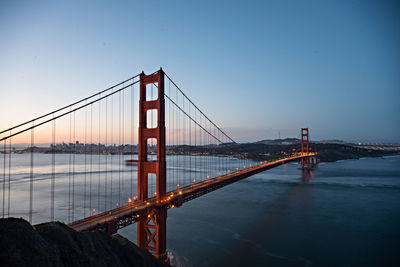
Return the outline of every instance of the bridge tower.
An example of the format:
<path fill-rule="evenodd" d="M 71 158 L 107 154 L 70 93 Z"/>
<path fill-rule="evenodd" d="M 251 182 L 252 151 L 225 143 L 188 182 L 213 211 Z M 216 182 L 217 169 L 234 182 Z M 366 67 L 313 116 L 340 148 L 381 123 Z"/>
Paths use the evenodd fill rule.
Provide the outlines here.
<path fill-rule="evenodd" d="M 302 128 L 301 131 L 301 153 L 304 154 L 304 153 L 307 154 L 309 153 L 309 133 L 308 128 Z M 310 160 L 307 156 L 307 158 L 301 160 L 303 170 L 307 170 L 310 169 Z"/>
<path fill-rule="evenodd" d="M 164 71 L 160 67 L 160 70 L 150 75 L 145 75 L 143 71 L 140 76 L 139 123 L 138 156 L 138 199 L 143 201 L 148 198 L 148 184 L 149 175 L 156 175 L 156 199 L 159 204 L 166 195 L 166 164 L 165 149 L 166 143 L 165 120 L 164 76 Z M 164 261 L 168 261 L 166 247 L 166 230 L 167 206 L 157 206 L 157 208 L 151 210 L 146 218 L 142 218 L 138 223 L 137 232 L 137 242 L 138 246 L 151 252 L 156 258 Z M 151 161 L 148 158 L 148 143 L 149 139 L 155 139 L 157 143 L 157 161 Z M 158 90 L 158 98 L 154 100 L 148 100 L 146 93 L 146 85 L 156 83 Z M 157 114 L 157 126 L 154 128 L 147 128 L 147 112 L 151 110 L 156 110 Z"/>

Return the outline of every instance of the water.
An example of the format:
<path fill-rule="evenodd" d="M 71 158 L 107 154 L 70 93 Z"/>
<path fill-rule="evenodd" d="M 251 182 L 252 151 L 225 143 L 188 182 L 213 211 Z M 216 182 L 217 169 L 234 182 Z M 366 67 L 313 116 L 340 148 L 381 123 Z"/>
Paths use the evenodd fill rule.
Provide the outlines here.
<path fill-rule="evenodd" d="M 269 170 L 186 203 L 181 208 L 169 209 L 167 223 L 167 246 L 172 264 L 179 266 L 396 266 L 400 265 L 397 249 L 400 244 L 400 156 L 351 160 L 321 164 L 310 175 L 304 176 L 295 162 Z M 92 157 L 93 164 L 91 173 L 88 165 L 84 165 L 85 155 L 75 155 L 75 219 L 90 214 L 89 199 L 84 203 L 84 178 L 93 180 L 91 205 L 96 207 L 95 213 L 103 209 L 117 206 L 118 202 L 125 203 L 131 193 L 131 178 L 137 169 L 119 164 L 132 156 L 100 156 L 100 168 L 96 154 Z M 51 155 L 35 154 L 34 185 L 34 206 L 33 223 L 48 221 L 50 217 L 50 201 Z M 29 193 L 30 154 L 12 155 L 12 186 L 10 216 L 27 217 Z M 56 156 L 57 163 L 55 216 L 57 220 L 67 222 L 73 218 L 71 213 L 68 218 L 69 163 L 70 154 Z M 190 174 L 196 177 L 205 176 L 204 171 L 196 167 L 188 168 L 188 161 L 194 161 L 194 157 L 172 156 L 169 160 L 168 174 L 176 177 Z M 118 231 L 124 236 L 136 243 L 136 224 Z M 113 199 L 103 185 L 106 177 L 108 185 L 113 180 Z M 120 182 L 126 195 L 121 197 Z M 97 180 L 102 181 L 98 191 Z M 103 167 L 107 157 L 108 166 Z M 168 186 L 174 186 L 175 181 Z"/>
<path fill-rule="evenodd" d="M 137 159 L 137 155 L 96 155 L 74 154 L 55 154 L 55 165 L 54 174 L 55 188 L 54 219 L 67 223 L 95 214 L 125 205 L 137 198 L 137 166 L 125 166 L 125 159 Z M 4 212 L 6 216 L 29 218 L 30 192 L 30 178 L 33 177 L 33 206 L 32 225 L 51 220 L 51 186 L 53 177 L 52 160 L 52 154 L 34 153 L 32 162 L 29 152 L 24 154 L 6 154 L 0 155 L 0 209 L 0 216 Z M 184 186 L 223 174 L 227 171 L 245 167 L 244 164 L 253 164 L 255 163 L 233 158 L 226 157 L 167 155 L 167 192 Z M 148 180 L 148 193 L 149 197 L 155 196 L 156 186 L 156 178 L 154 174 L 150 174 Z M 9 190 L 8 185 L 9 176 L 11 181 Z M 31 174 L 31 161 L 34 165 Z"/>
<path fill-rule="evenodd" d="M 398 250 L 400 243 L 400 157 L 373 158 L 320 164 L 311 177 L 302 177 L 298 164 L 288 164 L 262 173 L 206 195 L 185 204 L 180 208 L 169 210 L 167 224 L 167 245 L 172 263 L 179 266 L 399 266 Z M 120 230 L 120 234 L 136 241 L 136 225 Z"/>

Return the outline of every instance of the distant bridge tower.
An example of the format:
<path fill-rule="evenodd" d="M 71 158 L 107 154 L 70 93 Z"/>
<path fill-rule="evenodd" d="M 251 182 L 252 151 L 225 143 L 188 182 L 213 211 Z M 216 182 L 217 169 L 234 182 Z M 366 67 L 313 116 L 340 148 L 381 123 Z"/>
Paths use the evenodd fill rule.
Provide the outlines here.
<path fill-rule="evenodd" d="M 309 133 L 308 128 L 302 128 L 301 131 L 301 153 L 304 154 L 308 154 L 309 152 Z M 301 160 L 303 170 L 307 170 L 310 169 L 310 161 L 309 157 L 308 157 Z"/>
<path fill-rule="evenodd" d="M 159 72 L 149 75 L 145 75 L 143 71 L 140 75 L 140 90 L 139 113 L 139 129 L 138 152 L 138 199 L 143 201 L 148 198 L 148 183 L 149 175 L 156 175 L 156 199 L 159 204 L 166 195 L 166 164 L 165 149 L 166 143 L 165 120 L 164 76 L 164 71 L 160 68 Z M 138 246 L 149 251 L 159 260 L 167 261 L 166 240 L 166 229 L 167 207 L 160 205 L 150 211 L 147 217 L 142 219 L 138 222 L 137 235 L 137 242 Z M 149 161 L 147 152 L 149 138 L 157 141 L 157 161 Z M 157 83 L 158 93 L 158 98 L 154 100 L 148 100 L 146 93 L 146 84 Z M 147 110 L 157 110 L 157 126 L 154 128 L 147 128 Z"/>

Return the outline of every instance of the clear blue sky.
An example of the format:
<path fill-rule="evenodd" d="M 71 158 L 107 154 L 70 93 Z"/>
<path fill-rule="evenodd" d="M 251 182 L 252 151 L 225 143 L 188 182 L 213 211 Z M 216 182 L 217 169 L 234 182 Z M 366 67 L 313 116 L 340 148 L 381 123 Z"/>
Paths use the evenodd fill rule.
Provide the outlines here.
<path fill-rule="evenodd" d="M 342 139 L 352 141 L 400 141 L 400 5 L 395 1 L 224 1 L 17 1 L 1 0 L 0 5 L 0 55 L 1 129 L 41 114 L 100 90 L 141 71 L 153 72 L 161 66 L 208 115 L 239 141 L 250 141 L 268 138 L 277 138 L 279 130 L 282 137 L 296 137 L 301 127 L 309 127 L 312 139 Z"/>

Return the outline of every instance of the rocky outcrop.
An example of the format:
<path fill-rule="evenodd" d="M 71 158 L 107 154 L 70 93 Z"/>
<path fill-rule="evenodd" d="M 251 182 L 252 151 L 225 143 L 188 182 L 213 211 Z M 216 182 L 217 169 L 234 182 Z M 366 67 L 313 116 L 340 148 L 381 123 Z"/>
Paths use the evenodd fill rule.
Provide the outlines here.
<path fill-rule="evenodd" d="M 150 253 L 139 248 L 134 244 L 120 235 L 110 236 L 105 233 L 100 231 L 88 232 L 77 232 L 64 224 L 59 222 L 46 223 L 32 226 L 25 220 L 16 218 L 8 218 L 6 219 L 0 219 L 0 265 L 3 266 L 143 266 L 150 267 L 155 266 L 166 267 L 171 265 L 156 260 Z"/>

